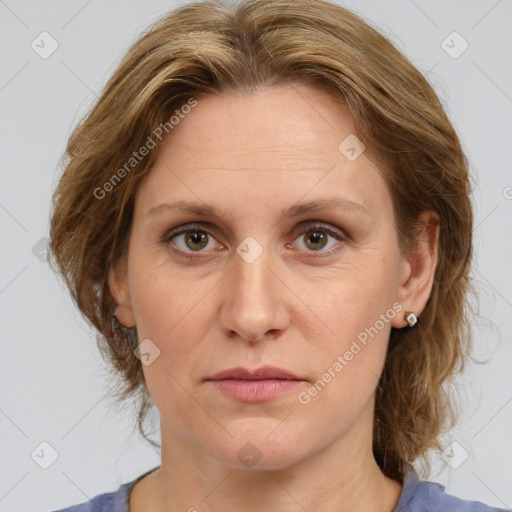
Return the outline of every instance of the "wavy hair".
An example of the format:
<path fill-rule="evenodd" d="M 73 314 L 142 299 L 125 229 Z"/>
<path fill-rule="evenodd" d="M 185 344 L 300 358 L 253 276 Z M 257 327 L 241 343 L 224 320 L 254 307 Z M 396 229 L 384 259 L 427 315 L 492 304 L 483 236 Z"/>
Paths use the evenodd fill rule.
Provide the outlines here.
<path fill-rule="evenodd" d="M 108 285 L 108 269 L 126 256 L 136 193 L 140 182 L 150 170 L 160 145 L 159 133 L 171 129 L 170 117 L 200 95 L 247 91 L 289 83 L 308 83 L 328 92 L 348 106 L 354 118 L 357 137 L 366 145 L 366 155 L 377 165 L 391 191 L 401 252 L 413 250 L 425 226 L 418 226 L 417 218 L 424 209 L 436 212 L 440 219 L 439 252 L 432 292 L 416 327 L 391 330 L 386 362 L 377 387 L 373 431 L 373 453 L 384 475 L 402 482 L 406 467 L 420 456 L 428 468 L 427 451 L 440 448 L 440 434 L 455 424 L 457 414 L 451 388 L 446 385 L 463 366 L 472 348 L 470 315 L 473 311 L 467 298 L 473 286 L 469 274 L 472 255 L 473 216 L 468 162 L 457 135 L 431 85 L 398 48 L 361 16 L 326 0 L 243 0 L 239 2 L 205 1 L 191 2 L 161 17 L 129 48 L 88 113 L 74 128 L 62 159 L 63 173 L 53 195 L 50 228 L 49 263 L 63 277 L 77 307 L 97 332 L 98 348 L 116 382 L 116 402 L 138 399 L 138 431 L 147 439 L 142 423 L 153 405 L 146 386 L 140 360 L 133 354 L 137 344 L 136 328 L 131 333 L 113 322 L 115 303 Z"/>

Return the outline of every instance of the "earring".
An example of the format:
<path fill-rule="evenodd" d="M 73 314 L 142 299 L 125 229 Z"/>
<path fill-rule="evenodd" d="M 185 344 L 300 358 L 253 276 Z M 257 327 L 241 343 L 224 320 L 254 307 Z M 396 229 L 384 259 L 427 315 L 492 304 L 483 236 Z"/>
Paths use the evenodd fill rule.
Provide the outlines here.
<path fill-rule="evenodd" d="M 417 323 L 418 319 L 414 312 L 410 311 L 405 311 L 404 316 L 404 320 L 408 322 L 409 327 L 412 327 Z"/>

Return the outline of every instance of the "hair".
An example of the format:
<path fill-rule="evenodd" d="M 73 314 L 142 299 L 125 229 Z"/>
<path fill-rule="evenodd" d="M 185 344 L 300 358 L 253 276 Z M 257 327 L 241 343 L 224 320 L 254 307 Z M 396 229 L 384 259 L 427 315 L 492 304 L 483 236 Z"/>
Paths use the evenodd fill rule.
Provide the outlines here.
<path fill-rule="evenodd" d="M 126 257 L 137 189 L 155 161 L 163 132 L 174 128 L 171 115 L 186 111 L 201 94 L 252 93 L 260 88 L 297 83 L 314 85 L 346 104 L 353 116 L 356 136 L 366 145 L 366 154 L 377 166 L 391 192 L 400 251 L 413 251 L 426 226 L 418 223 L 419 214 L 426 209 L 438 213 L 440 226 L 437 264 L 431 293 L 417 326 L 391 330 L 385 365 L 376 390 L 373 432 L 373 454 L 383 474 L 402 483 L 407 467 L 419 457 L 429 470 L 428 450 L 441 448 L 439 438 L 444 428 L 451 429 L 458 418 L 451 388 L 445 385 L 462 369 L 472 347 L 470 316 L 474 311 L 467 298 L 473 286 L 469 274 L 472 255 L 473 216 L 468 162 L 458 137 L 431 85 L 395 45 L 360 16 L 327 0 L 243 0 L 234 4 L 215 0 L 189 3 L 159 18 L 128 50 L 93 106 L 73 130 L 62 159 L 64 169 L 53 196 L 50 226 L 49 261 L 52 268 L 62 275 L 78 309 L 97 332 L 98 347 L 111 372 L 117 379 L 116 399 L 121 402 L 130 398 L 138 400 L 137 429 L 147 440 L 142 423 L 153 405 L 147 389 L 140 360 L 133 354 L 137 346 L 136 328 L 131 333 L 112 320 L 116 305 L 108 285 L 108 270 Z"/>

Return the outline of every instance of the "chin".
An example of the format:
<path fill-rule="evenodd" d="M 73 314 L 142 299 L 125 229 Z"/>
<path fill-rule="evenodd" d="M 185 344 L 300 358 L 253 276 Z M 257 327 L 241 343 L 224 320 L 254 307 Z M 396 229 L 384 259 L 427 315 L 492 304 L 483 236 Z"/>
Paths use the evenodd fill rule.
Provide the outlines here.
<path fill-rule="evenodd" d="M 272 427 L 268 429 L 269 421 L 262 423 L 259 431 L 255 427 L 253 418 L 251 428 L 245 430 L 239 425 L 235 434 L 233 429 L 229 429 L 233 434 L 226 447 L 217 445 L 218 449 L 213 452 L 208 450 L 213 457 L 228 466 L 237 469 L 256 470 L 277 470 L 286 469 L 296 464 L 306 457 L 304 441 L 308 437 L 304 434 L 292 434 L 287 428 L 282 428 L 278 435 L 277 430 L 284 426 L 273 420 Z"/>

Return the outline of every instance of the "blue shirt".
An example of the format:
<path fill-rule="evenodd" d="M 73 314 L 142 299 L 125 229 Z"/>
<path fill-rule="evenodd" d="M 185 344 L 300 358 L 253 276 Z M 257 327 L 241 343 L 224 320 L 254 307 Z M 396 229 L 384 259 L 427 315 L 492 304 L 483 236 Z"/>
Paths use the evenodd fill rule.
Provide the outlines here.
<path fill-rule="evenodd" d="M 403 488 L 398 502 L 392 512 L 512 512 L 511 510 L 490 507 L 480 502 L 461 499 L 446 493 L 443 485 L 433 482 L 419 480 L 415 471 L 411 468 L 404 476 Z M 129 512 L 129 493 L 132 487 L 141 479 L 158 468 L 157 466 L 128 483 L 121 485 L 116 491 L 98 495 L 87 502 L 53 512 Z"/>

